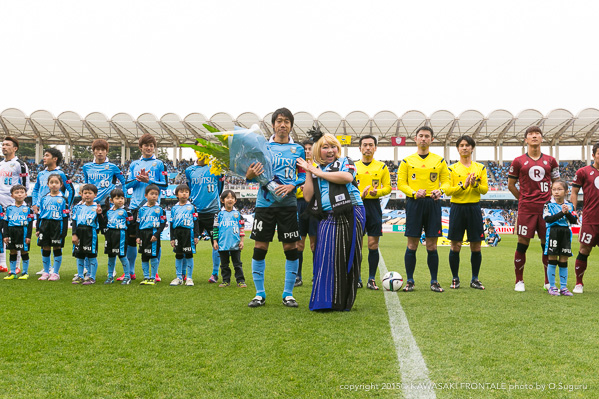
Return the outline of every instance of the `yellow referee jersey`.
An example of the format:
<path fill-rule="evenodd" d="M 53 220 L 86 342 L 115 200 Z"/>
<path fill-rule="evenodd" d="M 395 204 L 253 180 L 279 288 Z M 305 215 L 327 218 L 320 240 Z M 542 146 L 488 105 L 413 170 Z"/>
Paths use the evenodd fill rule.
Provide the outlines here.
<path fill-rule="evenodd" d="M 486 194 L 488 191 L 488 180 L 486 167 L 480 163 L 472 161 L 470 167 L 466 167 L 462 163 L 458 162 L 449 167 L 450 175 L 450 187 L 445 192 L 446 194 L 451 196 L 451 202 L 460 204 L 469 203 L 476 203 L 480 201 L 481 194 Z M 475 173 L 477 181 L 474 185 L 470 185 L 466 188 L 463 186 L 467 177 L 470 173 Z"/>
<path fill-rule="evenodd" d="M 386 164 L 380 161 L 374 160 L 367 165 L 361 161 L 357 161 L 355 164 L 357 171 L 357 183 L 361 194 L 367 186 L 371 186 L 371 189 L 376 189 L 377 193 L 373 197 L 369 192 L 364 199 L 376 199 L 384 196 L 390 194 L 391 190 L 390 174 Z"/>
<path fill-rule="evenodd" d="M 426 196 L 430 196 L 432 191 L 440 189 L 444 192 L 449 188 L 449 171 L 446 162 L 441 156 L 430 153 L 423 159 L 416 153 L 404 158 L 399 166 L 397 188 L 403 192 L 410 198 L 415 198 L 416 192 L 421 189 L 426 189 Z"/>

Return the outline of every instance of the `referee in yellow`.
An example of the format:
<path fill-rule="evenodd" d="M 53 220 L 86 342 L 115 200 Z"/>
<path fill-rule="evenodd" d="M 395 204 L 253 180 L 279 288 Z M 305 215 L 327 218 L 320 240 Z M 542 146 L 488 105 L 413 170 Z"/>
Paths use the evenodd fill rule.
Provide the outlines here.
<path fill-rule="evenodd" d="M 480 204 L 480 195 L 488 193 L 488 184 L 487 171 L 484 165 L 473 161 L 472 156 L 476 144 L 473 138 L 466 134 L 457 139 L 456 144 L 460 157 L 459 161 L 449 167 L 450 175 L 450 187 L 446 190 L 446 194 L 451 196 L 451 206 L 448 237 L 451 242 L 451 247 L 449 255 L 449 263 L 453 277 L 451 287 L 457 290 L 460 286 L 459 272 L 460 252 L 465 232 L 470 245 L 472 274 L 470 286 L 476 289 L 485 290 L 478 278 L 482 259 L 481 252 L 481 243 L 484 239 L 484 228 Z"/>
<path fill-rule="evenodd" d="M 377 140 L 375 136 L 369 135 L 360 137 L 359 146 L 362 156 L 361 161 L 356 162 L 357 174 L 357 180 L 363 201 L 366 214 L 366 225 L 365 231 L 368 236 L 368 253 L 369 274 L 367 288 L 374 290 L 379 289 L 375 282 L 375 276 L 377 271 L 379 260 L 379 241 L 382 234 L 382 209 L 380 203 L 380 198 L 391 193 L 390 173 L 385 163 L 373 159 L 377 148 Z M 361 280 L 358 286 L 362 286 Z"/>
<path fill-rule="evenodd" d="M 433 140 L 433 129 L 427 126 L 422 126 L 416 132 L 415 140 L 418 148 L 416 153 L 407 157 L 401 162 L 398 172 L 398 189 L 405 193 L 407 197 L 406 208 L 406 228 L 405 232 L 408 242 L 405 257 L 405 263 L 407 282 L 403 290 L 407 292 L 413 291 L 415 286 L 413 276 L 416 264 L 416 253 L 423 228 L 426 238 L 427 262 L 431 277 L 431 290 L 437 292 L 444 292 L 437 279 L 439 260 L 437 249 L 437 239 L 442 235 L 441 206 L 438 200 L 449 187 L 449 171 L 445 160 L 440 156 L 429 152 L 429 148 Z"/>

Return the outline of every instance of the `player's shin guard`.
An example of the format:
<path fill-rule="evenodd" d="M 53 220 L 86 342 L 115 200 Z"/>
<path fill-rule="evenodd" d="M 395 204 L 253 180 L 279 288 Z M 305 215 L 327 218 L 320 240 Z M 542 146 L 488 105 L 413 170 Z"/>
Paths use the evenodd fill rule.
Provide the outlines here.
<path fill-rule="evenodd" d="M 175 266 L 176 268 L 176 274 L 177 278 L 182 279 L 183 271 L 183 267 L 184 259 L 182 254 L 176 254 Z"/>
<path fill-rule="evenodd" d="M 256 291 L 256 295 L 265 298 L 264 276 L 265 266 L 265 258 L 267 251 L 259 248 L 254 248 L 254 252 L 252 262 L 252 274 Z"/>
<path fill-rule="evenodd" d="M 187 278 L 192 278 L 193 271 L 194 267 L 194 262 L 193 255 L 192 255 L 188 257 L 186 256 L 184 260 L 183 267 L 184 274 L 186 274 Z"/>
<path fill-rule="evenodd" d="M 479 250 L 478 252 L 471 252 L 472 277 L 473 280 L 478 278 L 482 261 L 482 254 Z"/>
<path fill-rule="evenodd" d="M 98 267 L 98 262 L 97 258 L 89 258 L 89 268 L 90 278 L 94 280 L 96 280 L 97 271 Z M 112 277 L 112 274 L 110 274 L 109 277 Z"/>
<path fill-rule="evenodd" d="M 416 251 L 408 248 L 406 248 L 404 259 L 406 274 L 407 281 L 414 281 L 413 276 L 415 270 L 416 264 Z"/>
<path fill-rule="evenodd" d="M 54 273 L 58 274 L 62 263 L 62 249 L 58 248 L 60 249 L 54 249 L 53 253 L 54 255 L 54 265 L 53 263 L 54 269 Z"/>
<path fill-rule="evenodd" d="M 577 284 L 583 285 L 583 277 L 585 272 L 587 268 L 587 264 L 588 256 L 590 255 L 585 255 L 579 252 L 575 262 L 575 268 L 576 284 L 579 285 Z"/>
<path fill-rule="evenodd" d="M 460 251 L 454 251 L 450 249 L 449 254 L 449 263 L 453 278 L 459 278 Z"/>
<path fill-rule="evenodd" d="M 518 243 L 517 248 L 515 252 L 514 263 L 516 279 L 516 283 L 523 280 L 523 274 L 524 266 L 526 262 L 526 252 L 528 248 L 528 245 L 520 243 Z"/>
<path fill-rule="evenodd" d="M 298 262 L 298 253 L 297 249 L 291 249 L 293 250 L 284 251 L 286 259 L 285 268 L 285 286 L 283 294 L 283 298 L 293 295 L 293 290 L 295 282 L 297 276 Z"/>
<path fill-rule="evenodd" d="M 150 271 L 149 260 L 144 260 L 142 257 L 142 269 L 144 277 L 144 279 L 149 279 L 150 277 Z"/>
<path fill-rule="evenodd" d="M 158 274 L 158 270 L 160 259 L 158 258 L 152 258 L 150 259 L 151 269 L 151 278 L 156 278 L 154 277 Z"/>
<path fill-rule="evenodd" d="M 129 245 L 127 248 L 127 256 L 126 254 L 129 264 L 129 268 L 130 274 L 134 274 L 135 272 L 135 265 L 137 254 L 137 248 L 138 247 Z"/>
<path fill-rule="evenodd" d="M 558 262 L 559 273 L 560 283 L 560 288 L 563 289 L 567 288 L 568 270 L 568 266 L 567 262 Z"/>
<path fill-rule="evenodd" d="M 218 251 L 217 251 L 213 249 L 212 256 L 213 263 L 213 267 L 212 274 L 218 276 L 219 272 L 220 264 L 220 257 Z"/>
<path fill-rule="evenodd" d="M 108 278 L 112 277 L 114 273 L 116 265 L 116 256 L 110 256 L 108 257 L 107 268 L 107 274 Z"/>
<path fill-rule="evenodd" d="M 11 254 L 9 255 L 10 269 L 10 273 L 15 274 L 16 274 L 16 268 L 17 258 L 17 254 Z"/>
<path fill-rule="evenodd" d="M 123 272 L 124 270 L 125 277 L 130 278 L 131 276 L 129 262 L 127 257 L 125 256 L 119 258 L 123 267 Z"/>
<path fill-rule="evenodd" d="M 84 259 L 76 259 L 77 265 L 77 267 L 78 277 L 82 279 L 84 278 L 84 267 L 85 269 L 84 263 Z"/>
<path fill-rule="evenodd" d="M 379 252 L 378 248 L 376 249 L 369 249 L 368 257 L 369 271 L 369 280 L 375 278 L 380 256 L 379 257 Z"/>
<path fill-rule="evenodd" d="M 431 284 L 437 281 L 439 259 L 437 250 L 429 251 L 427 250 L 428 255 L 427 256 L 427 262 L 429 269 L 431 277 Z"/>
<path fill-rule="evenodd" d="M 50 259 L 51 252 L 50 250 L 46 250 L 42 249 L 42 260 L 44 273 L 49 273 L 50 266 L 51 262 L 51 257 Z"/>
<path fill-rule="evenodd" d="M 548 278 L 550 286 L 551 287 L 556 287 L 556 268 L 558 263 L 557 259 L 553 260 L 548 260 L 547 273 Z"/>
<path fill-rule="evenodd" d="M 23 266 L 22 271 L 24 274 L 28 274 L 29 264 L 29 253 L 26 253 L 21 255 L 22 261 Z"/>

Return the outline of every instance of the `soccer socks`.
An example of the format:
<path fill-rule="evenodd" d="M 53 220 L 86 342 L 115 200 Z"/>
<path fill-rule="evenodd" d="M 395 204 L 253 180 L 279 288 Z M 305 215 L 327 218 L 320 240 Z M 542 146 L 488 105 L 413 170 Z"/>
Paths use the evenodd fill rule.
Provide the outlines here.
<path fill-rule="evenodd" d="M 302 275 L 303 257 L 303 251 L 299 251 L 298 249 L 298 263 L 297 278 L 302 279 Z"/>
<path fill-rule="evenodd" d="M 183 266 L 184 260 L 181 256 L 181 258 L 178 258 L 179 255 L 176 255 L 175 263 L 176 269 L 176 277 L 180 279 L 182 279 L 183 271 Z"/>
<path fill-rule="evenodd" d="M 15 274 L 16 274 L 16 268 L 17 258 L 17 254 L 11 254 L 9 255 L 10 269 L 10 273 Z"/>
<path fill-rule="evenodd" d="M 78 277 L 83 279 L 84 277 L 84 267 L 85 269 L 84 263 L 84 259 L 76 259 L 77 265 L 77 267 Z"/>
<path fill-rule="evenodd" d="M 159 258 L 152 258 L 150 259 L 151 269 L 151 277 L 149 278 L 155 278 L 155 277 L 158 273 L 158 269 L 160 260 Z"/>
<path fill-rule="evenodd" d="M 557 259 L 553 260 L 548 260 L 547 273 L 546 272 L 549 281 L 550 287 L 556 287 L 556 268 L 558 263 Z"/>
<path fill-rule="evenodd" d="M 53 253 L 54 255 L 54 273 L 57 274 L 58 274 L 62 263 L 62 249 L 60 248 L 58 249 L 54 249 Z"/>
<path fill-rule="evenodd" d="M 218 276 L 219 272 L 220 264 L 220 257 L 218 251 L 217 251 L 213 249 L 212 256 L 213 263 L 213 267 L 212 274 Z"/>
<path fill-rule="evenodd" d="M 265 298 L 264 277 L 265 263 L 265 259 L 259 260 L 252 259 L 252 274 L 254 282 L 256 289 L 256 295 Z"/>
<path fill-rule="evenodd" d="M 137 247 L 135 246 L 128 246 L 127 249 L 127 256 L 126 254 L 129 264 L 129 268 L 130 274 L 134 274 L 135 272 L 135 265 L 137 254 Z"/>
<path fill-rule="evenodd" d="M 131 276 L 129 262 L 127 257 L 125 256 L 119 258 L 123 267 L 124 272 L 125 276 L 126 277 L 130 278 Z M 115 258 L 115 262 L 116 264 L 116 260 Z"/>
<path fill-rule="evenodd" d="M 542 262 L 544 266 L 544 271 L 545 275 L 544 276 L 545 280 L 545 284 L 549 283 L 547 275 L 548 261 L 548 255 L 544 255 L 543 253 L 542 258 Z M 544 245 L 542 245 L 542 251 L 544 251 Z"/>
<path fill-rule="evenodd" d="M 378 248 L 376 249 L 369 249 L 368 257 L 369 271 L 369 280 L 375 278 L 377 269 L 378 268 L 379 258 L 379 253 Z"/>
<path fill-rule="evenodd" d="M 26 253 L 21 255 L 22 261 L 23 266 L 22 271 L 24 274 L 28 274 L 29 262 L 29 253 Z"/>
<path fill-rule="evenodd" d="M 144 279 L 149 279 L 150 277 L 150 268 L 149 261 L 143 261 L 142 259 L 142 269 L 144 277 Z"/>
<path fill-rule="evenodd" d="M 514 263 L 516 279 L 516 283 L 523 280 L 523 274 L 524 266 L 526 262 L 526 252 L 528 248 L 528 245 L 520 243 L 518 243 L 517 248 L 515 252 Z"/>
<path fill-rule="evenodd" d="M 567 288 L 568 270 L 567 266 L 567 262 L 558 262 L 559 269 L 560 287 L 562 290 Z"/>
<path fill-rule="evenodd" d="M 576 284 L 579 285 L 577 284 L 583 285 L 583 277 L 585 272 L 587 268 L 587 260 L 589 255 L 585 255 L 579 252 L 575 262 L 575 268 Z"/>
<path fill-rule="evenodd" d="M 49 273 L 51 260 L 50 258 L 51 252 L 50 250 L 43 250 L 42 248 L 42 261 L 44 273 Z"/>
<path fill-rule="evenodd" d="M 427 262 L 429 269 L 431 277 L 431 284 L 435 282 L 437 282 L 437 277 L 438 271 L 439 259 L 437 250 L 429 251 L 427 250 L 428 255 L 427 258 Z"/>
<path fill-rule="evenodd" d="M 96 276 L 98 267 L 98 263 L 97 258 L 89 258 L 88 263 L 89 261 L 89 268 L 90 278 L 94 280 L 96 280 Z M 109 275 L 110 278 L 113 275 Z"/>
<path fill-rule="evenodd" d="M 293 260 L 287 259 L 285 263 L 285 283 L 283 295 L 282 297 L 291 296 L 293 295 L 293 290 L 297 274 L 298 262 L 297 258 Z M 284 251 L 287 252 L 289 251 Z"/>
<path fill-rule="evenodd" d="M 414 281 L 413 276 L 415 270 L 416 264 L 416 251 L 408 248 L 406 248 L 404 259 L 406 274 L 407 281 Z"/>
<path fill-rule="evenodd" d="M 460 256 L 460 252 L 458 251 L 454 251 L 450 249 L 449 254 L 449 263 L 453 278 L 459 278 L 459 270 Z"/>
<path fill-rule="evenodd" d="M 107 265 L 108 267 L 107 272 L 108 278 L 111 278 L 113 276 L 116 264 L 116 256 L 109 256 L 108 259 Z"/>
<path fill-rule="evenodd" d="M 479 250 L 478 252 L 471 252 L 472 277 L 472 280 L 478 279 L 479 274 L 482 261 L 482 254 Z"/>
<path fill-rule="evenodd" d="M 186 275 L 189 280 L 190 278 L 191 280 L 194 267 L 194 261 L 193 257 L 189 258 L 185 258 L 183 261 L 183 270 L 186 270 Z"/>

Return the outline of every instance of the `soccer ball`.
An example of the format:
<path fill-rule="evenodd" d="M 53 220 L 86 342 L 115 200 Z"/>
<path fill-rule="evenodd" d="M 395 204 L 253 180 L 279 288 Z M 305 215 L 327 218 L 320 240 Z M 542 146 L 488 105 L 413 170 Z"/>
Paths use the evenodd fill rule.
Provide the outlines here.
<path fill-rule="evenodd" d="M 383 276 L 382 281 L 383 288 L 387 291 L 398 291 L 402 288 L 403 284 L 403 277 L 397 272 L 392 271 L 387 273 Z"/>

